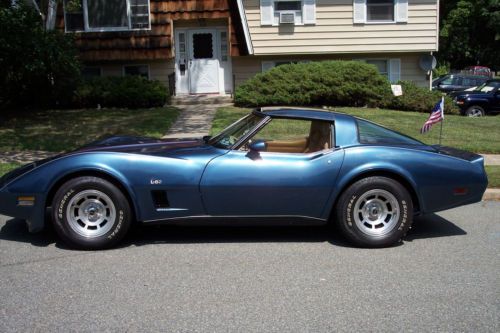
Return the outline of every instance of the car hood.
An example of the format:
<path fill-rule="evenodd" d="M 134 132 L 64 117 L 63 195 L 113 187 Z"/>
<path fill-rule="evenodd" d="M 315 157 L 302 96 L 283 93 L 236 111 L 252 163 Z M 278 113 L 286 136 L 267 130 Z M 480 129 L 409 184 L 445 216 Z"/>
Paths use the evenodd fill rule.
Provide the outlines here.
<path fill-rule="evenodd" d="M 173 157 L 177 155 L 182 155 L 182 151 L 202 151 L 213 147 L 206 144 L 203 139 L 198 138 L 178 139 L 159 139 L 147 137 L 125 136 L 115 136 L 89 143 L 73 151 L 60 154 L 41 160 L 26 164 L 0 177 L 0 189 L 9 182 L 17 178 L 38 167 L 55 160 L 84 153 L 103 152 L 118 152 L 134 154 L 152 155 L 167 157 Z"/>
<path fill-rule="evenodd" d="M 201 147 L 206 145 L 202 139 L 198 138 L 176 139 L 159 139 L 148 137 L 126 136 L 115 136 L 93 142 L 79 148 L 68 154 L 87 152 L 119 152 L 139 154 L 149 154 L 154 155 L 160 152 L 166 152 L 182 148 L 190 148 Z"/>

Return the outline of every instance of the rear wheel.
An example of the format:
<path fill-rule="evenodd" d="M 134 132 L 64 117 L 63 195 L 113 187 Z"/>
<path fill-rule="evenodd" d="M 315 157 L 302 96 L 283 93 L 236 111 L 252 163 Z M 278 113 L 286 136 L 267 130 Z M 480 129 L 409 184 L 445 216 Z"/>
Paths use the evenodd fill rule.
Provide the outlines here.
<path fill-rule="evenodd" d="M 412 213 L 413 209 L 411 197 L 406 189 L 399 183 L 393 179 L 377 176 L 359 180 L 350 186 L 340 197 L 336 209 L 337 222 L 344 235 L 357 245 L 365 247 L 383 247 L 390 246 L 402 240 L 411 225 L 413 217 Z"/>
<path fill-rule="evenodd" d="M 479 106 L 475 105 L 473 105 L 466 110 L 465 115 L 469 117 L 480 117 L 485 115 L 485 112 L 483 108 Z"/>
<path fill-rule="evenodd" d="M 56 193 L 53 203 L 53 220 L 56 231 L 65 242 L 72 247 L 83 249 L 102 249 L 111 247 L 121 240 L 125 235 L 131 223 L 131 212 L 129 203 L 123 193 L 113 184 L 103 179 L 95 177 L 79 177 L 66 182 Z"/>

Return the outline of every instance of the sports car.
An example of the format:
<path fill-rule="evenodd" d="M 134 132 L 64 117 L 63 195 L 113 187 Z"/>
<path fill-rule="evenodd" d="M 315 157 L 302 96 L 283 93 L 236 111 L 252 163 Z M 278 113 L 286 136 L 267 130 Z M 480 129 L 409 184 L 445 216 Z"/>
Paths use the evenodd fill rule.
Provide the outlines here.
<path fill-rule="evenodd" d="M 114 246 L 123 238 L 132 223 L 188 223 L 251 224 L 255 223 L 278 224 L 315 224 L 336 223 L 343 234 L 356 245 L 366 247 L 386 247 L 401 241 L 411 226 L 414 217 L 480 201 L 487 185 L 483 156 L 443 146 L 431 146 L 368 121 L 345 114 L 311 109 L 278 108 L 273 110 L 255 110 L 215 136 L 196 139 L 161 139 L 120 136 L 98 141 L 71 152 L 22 166 L 0 178 L 0 214 L 27 220 L 29 232 L 36 232 L 51 222 L 60 237 L 72 247 L 86 249 L 102 249 Z"/>

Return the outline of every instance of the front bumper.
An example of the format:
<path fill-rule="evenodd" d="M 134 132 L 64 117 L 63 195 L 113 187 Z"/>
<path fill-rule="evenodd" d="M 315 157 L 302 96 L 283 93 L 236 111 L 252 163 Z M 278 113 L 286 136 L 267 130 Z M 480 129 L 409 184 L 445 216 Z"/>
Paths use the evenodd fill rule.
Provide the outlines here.
<path fill-rule="evenodd" d="M 44 197 L 40 195 L 29 193 L 12 193 L 7 190 L 7 188 L 0 189 L 0 214 L 12 217 L 26 220 L 30 232 L 34 233 L 42 230 L 44 226 L 45 216 Z M 34 205 L 30 206 L 20 206 L 17 198 L 27 196 L 35 197 Z"/>

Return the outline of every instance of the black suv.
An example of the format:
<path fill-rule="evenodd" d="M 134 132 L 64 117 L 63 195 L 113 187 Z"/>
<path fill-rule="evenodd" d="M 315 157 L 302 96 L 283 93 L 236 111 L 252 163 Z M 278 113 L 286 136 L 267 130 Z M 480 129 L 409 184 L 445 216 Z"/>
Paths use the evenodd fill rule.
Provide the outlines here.
<path fill-rule="evenodd" d="M 490 113 L 500 113 L 500 79 L 490 79 L 482 85 L 471 91 L 465 91 L 457 95 L 454 99 L 456 105 L 460 108 L 461 114 L 472 117 L 483 116 Z"/>
<path fill-rule="evenodd" d="M 432 83 L 432 89 L 441 91 L 447 93 L 458 91 L 462 91 L 466 89 L 482 85 L 482 84 L 488 80 L 488 77 L 475 75 L 459 74 L 448 74 L 435 79 Z"/>

